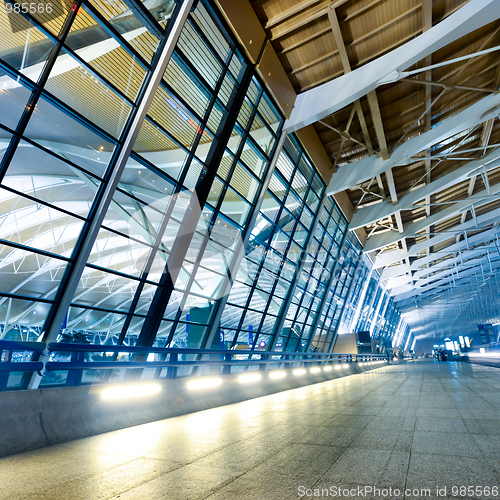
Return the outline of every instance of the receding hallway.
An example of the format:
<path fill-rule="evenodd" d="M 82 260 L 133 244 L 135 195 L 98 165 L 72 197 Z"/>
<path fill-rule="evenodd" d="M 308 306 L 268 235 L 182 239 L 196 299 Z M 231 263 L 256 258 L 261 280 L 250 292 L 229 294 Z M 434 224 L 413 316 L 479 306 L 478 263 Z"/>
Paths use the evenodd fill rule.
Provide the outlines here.
<path fill-rule="evenodd" d="M 317 488 L 328 489 L 330 496 L 337 488 L 348 489 L 369 486 L 385 489 L 405 489 L 429 489 L 436 498 L 436 487 L 447 488 L 447 496 L 453 497 L 452 486 L 499 487 L 500 473 L 500 370 L 466 363 L 438 363 L 432 360 L 417 360 L 236 404 L 109 433 L 0 459 L 1 499 L 71 500 L 78 499 L 206 499 L 216 500 L 239 499 L 274 500 L 307 497 Z M 384 498 L 378 494 L 362 498 Z M 464 498 L 482 497 L 468 494 Z"/>

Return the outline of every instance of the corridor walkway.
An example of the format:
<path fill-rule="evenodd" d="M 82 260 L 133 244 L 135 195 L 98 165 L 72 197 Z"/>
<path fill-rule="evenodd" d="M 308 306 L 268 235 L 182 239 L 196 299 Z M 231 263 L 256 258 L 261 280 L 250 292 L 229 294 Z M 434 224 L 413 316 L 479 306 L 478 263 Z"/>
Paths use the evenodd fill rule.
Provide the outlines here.
<path fill-rule="evenodd" d="M 438 363 L 432 360 L 417 360 L 224 407 L 140 426 L 0 459 L 0 499 L 69 500 L 119 499 L 124 500 L 268 500 L 309 498 L 500 498 L 500 369 L 462 363 Z M 473 485 L 475 490 L 454 489 Z"/>

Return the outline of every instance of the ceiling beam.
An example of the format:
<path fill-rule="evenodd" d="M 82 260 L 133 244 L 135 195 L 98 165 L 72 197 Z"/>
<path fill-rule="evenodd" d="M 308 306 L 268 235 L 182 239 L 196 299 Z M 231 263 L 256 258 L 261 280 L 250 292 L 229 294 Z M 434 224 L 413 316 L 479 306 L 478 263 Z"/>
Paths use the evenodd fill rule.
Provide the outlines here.
<path fill-rule="evenodd" d="M 292 19 L 276 29 L 277 30 L 271 30 L 271 40 L 276 40 L 304 26 L 313 21 L 326 15 L 331 8 L 335 8 L 341 6 L 349 0 L 338 0 L 334 2 L 322 2 L 320 6 L 316 9 L 311 9 L 306 13 L 300 11 L 296 19 Z M 298 6 L 290 8 L 289 11 L 298 7 Z"/>
<path fill-rule="evenodd" d="M 451 231 L 435 236 L 430 239 L 413 245 L 405 253 L 401 250 L 381 253 L 376 256 L 374 263 L 374 267 L 379 268 L 389 266 L 398 262 L 407 257 L 414 257 L 426 249 L 430 245 L 435 245 L 451 239 L 457 234 L 464 231 L 476 230 L 475 221 L 471 220 L 461 224 L 457 225 Z M 496 209 L 481 216 L 477 217 L 477 221 L 478 227 L 483 227 L 497 222 L 500 215 L 500 209 Z M 435 261 L 434 253 L 422 258 L 422 261 L 428 258 Z M 382 236 L 386 234 L 390 235 L 394 232 L 389 233 L 384 233 Z"/>
<path fill-rule="evenodd" d="M 416 297 L 425 297 L 436 292 L 439 287 L 448 285 L 452 279 L 448 278 L 444 278 L 424 287 L 413 286 L 409 287 L 400 287 L 401 291 L 400 292 L 396 289 L 391 290 L 390 294 L 396 302 L 409 301 L 414 301 Z M 457 287 L 462 284 L 464 279 L 476 273 L 478 268 L 483 264 L 488 264 L 488 272 L 490 261 L 487 256 L 477 259 L 473 259 L 469 262 L 464 264 L 457 277 L 455 274 L 455 282 Z M 492 267 L 496 269 L 500 268 L 500 262 L 497 257 L 491 260 Z"/>
<path fill-rule="evenodd" d="M 408 192 L 399 199 L 398 208 L 401 210 L 412 210 L 418 208 L 418 203 L 430 196 L 440 192 L 454 185 L 465 181 L 475 175 L 474 172 L 484 166 L 487 172 L 500 167 L 500 150 L 493 150 L 489 155 L 478 160 L 471 161 L 463 165 L 451 172 L 418 189 Z M 389 203 L 380 203 L 358 211 L 353 217 L 349 227 L 354 229 L 372 224 L 378 221 L 389 217 L 397 211 L 396 207 Z M 468 197 L 472 195 L 471 191 Z"/>
<path fill-rule="evenodd" d="M 291 116 L 285 123 L 285 130 L 290 133 L 328 116 L 365 95 L 379 86 L 378 81 L 394 71 L 402 71 L 434 52 L 473 31 L 500 18 L 500 0 L 471 0 L 456 12 L 432 28 L 394 50 L 352 72 L 314 89 L 304 92 L 297 97 Z"/>
<path fill-rule="evenodd" d="M 489 93 L 498 94 L 500 90 L 493 88 L 472 87 L 468 86 L 457 85 L 447 84 L 439 82 L 423 80 L 411 78 L 401 78 L 399 81 L 407 82 L 412 83 L 429 86 L 436 86 L 441 87 L 448 90 L 467 90 L 472 91 Z"/>
<path fill-rule="evenodd" d="M 268 29 L 280 23 L 285 21 L 291 17 L 301 12 L 307 8 L 319 2 L 321 0 L 303 0 L 292 7 L 285 10 L 279 14 L 269 19 L 263 28 Z"/>

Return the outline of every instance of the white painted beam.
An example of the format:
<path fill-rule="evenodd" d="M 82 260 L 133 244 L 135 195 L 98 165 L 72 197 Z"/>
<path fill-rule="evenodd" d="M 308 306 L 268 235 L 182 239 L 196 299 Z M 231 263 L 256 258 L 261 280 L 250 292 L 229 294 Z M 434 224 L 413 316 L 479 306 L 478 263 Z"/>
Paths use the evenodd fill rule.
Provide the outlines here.
<path fill-rule="evenodd" d="M 405 231 L 401 234 L 393 232 L 388 232 L 372 236 L 366 243 L 364 250 L 366 252 L 382 248 L 388 245 L 396 243 L 404 237 L 414 237 L 419 232 L 432 225 L 434 225 L 456 215 L 461 211 L 472 205 L 476 208 L 485 204 L 493 202 L 500 197 L 500 184 L 490 187 L 490 195 L 485 188 L 475 195 L 458 202 L 447 208 L 435 214 L 407 225 Z M 469 221 L 474 225 L 475 221 Z M 462 225 L 460 223 L 457 228 Z"/>
<path fill-rule="evenodd" d="M 470 177 L 470 173 L 478 169 L 484 165 L 487 171 L 489 171 L 500 166 L 500 150 L 495 150 L 485 157 L 476 161 L 472 161 L 466 164 L 438 179 L 420 188 L 410 192 L 401 197 L 397 206 L 395 206 L 389 202 L 384 202 L 360 209 L 354 215 L 349 227 L 355 229 L 371 224 L 377 221 L 388 217 L 400 210 L 409 210 L 415 208 L 415 204 L 428 197 L 463 181 Z M 469 191 L 469 196 L 473 193 Z"/>
<path fill-rule="evenodd" d="M 475 274 L 482 264 L 488 265 L 488 273 L 489 271 L 489 262 L 486 256 L 481 258 L 475 259 L 463 264 L 460 274 L 453 279 L 453 277 L 445 277 L 439 280 L 435 280 L 432 284 L 420 287 L 412 287 L 406 290 L 403 286 L 398 289 L 391 290 L 391 295 L 396 302 L 402 302 L 406 300 L 414 300 L 415 297 L 425 297 L 434 294 L 439 287 L 448 286 L 452 282 L 454 283 L 453 287 L 459 288 L 465 278 L 474 274 Z M 493 270 L 500 267 L 500 263 L 498 255 L 496 259 L 492 259 L 491 264 Z"/>
<path fill-rule="evenodd" d="M 326 192 L 330 195 L 343 191 L 355 185 L 373 178 L 377 175 L 388 170 L 397 164 L 403 164 L 409 158 L 420 152 L 430 148 L 435 144 L 439 143 L 452 136 L 498 115 L 500 110 L 495 107 L 500 105 L 500 94 L 489 96 L 477 102 L 463 111 L 446 120 L 432 129 L 404 143 L 394 150 L 390 158 L 386 161 L 374 155 L 344 166 L 333 175 Z"/>
<path fill-rule="evenodd" d="M 469 230 L 475 227 L 475 222 L 472 220 L 456 226 L 453 230 L 445 234 L 441 234 L 423 242 L 416 244 L 409 248 L 407 252 L 400 250 L 389 252 L 385 252 L 376 257 L 374 264 L 374 268 L 379 268 L 389 266 L 409 257 L 414 256 L 429 247 L 450 239 L 460 232 L 467 229 Z M 500 219 L 500 209 L 497 209 L 477 218 L 478 225 L 485 225 L 496 222 Z M 423 263 L 426 259 L 435 260 L 435 257 L 431 253 L 430 255 L 418 260 Z"/>

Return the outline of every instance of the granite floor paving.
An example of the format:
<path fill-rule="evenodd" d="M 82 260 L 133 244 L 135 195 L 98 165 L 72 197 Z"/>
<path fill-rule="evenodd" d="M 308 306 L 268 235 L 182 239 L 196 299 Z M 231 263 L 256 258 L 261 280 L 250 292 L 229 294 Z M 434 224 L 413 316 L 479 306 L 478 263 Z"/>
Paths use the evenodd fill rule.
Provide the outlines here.
<path fill-rule="evenodd" d="M 306 498 L 369 499 L 500 499 L 500 369 L 481 365 L 420 359 L 416 361 L 390 365 L 367 372 L 226 406 L 95 436 L 6 457 L 0 459 L 0 500 L 287 500 Z"/>

